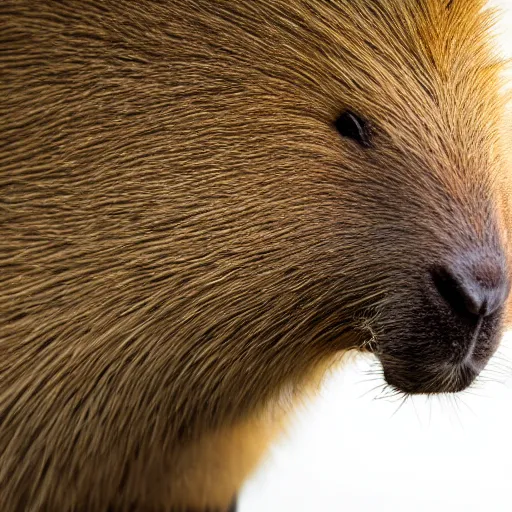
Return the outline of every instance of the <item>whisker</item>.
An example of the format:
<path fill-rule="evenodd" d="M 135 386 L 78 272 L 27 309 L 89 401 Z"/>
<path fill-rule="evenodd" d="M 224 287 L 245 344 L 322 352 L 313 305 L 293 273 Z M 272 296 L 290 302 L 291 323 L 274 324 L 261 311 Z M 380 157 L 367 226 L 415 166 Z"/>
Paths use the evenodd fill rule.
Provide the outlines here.
<path fill-rule="evenodd" d="M 397 408 L 393 413 L 391 416 L 391 418 L 395 416 L 398 412 L 408 400 L 410 396 L 411 395 L 404 395 L 402 400 L 398 407 Z"/>

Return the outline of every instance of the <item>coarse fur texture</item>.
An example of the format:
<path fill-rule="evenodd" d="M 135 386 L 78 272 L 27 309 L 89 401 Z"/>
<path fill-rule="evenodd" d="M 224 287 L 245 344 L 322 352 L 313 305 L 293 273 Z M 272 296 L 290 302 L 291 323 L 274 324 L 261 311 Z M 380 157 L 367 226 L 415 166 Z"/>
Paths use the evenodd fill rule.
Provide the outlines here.
<path fill-rule="evenodd" d="M 466 270 L 479 258 L 490 262 L 486 280 L 499 282 L 508 271 L 505 184 L 498 129 L 503 112 L 499 70 L 488 31 L 491 19 L 480 0 L 151 0 L 59 1 L 3 0 L 0 4 L 0 193 L 0 511 L 224 511 L 284 421 L 288 410 L 335 359 L 349 349 L 368 346 L 379 356 L 388 382 L 408 392 L 455 391 L 469 385 L 496 348 L 503 321 L 503 307 L 475 323 L 457 318 L 432 289 L 430 267 L 454 259 Z M 343 111 L 354 126 L 342 137 L 335 122 Z M 470 340 L 476 363 L 470 368 L 463 365 Z"/>

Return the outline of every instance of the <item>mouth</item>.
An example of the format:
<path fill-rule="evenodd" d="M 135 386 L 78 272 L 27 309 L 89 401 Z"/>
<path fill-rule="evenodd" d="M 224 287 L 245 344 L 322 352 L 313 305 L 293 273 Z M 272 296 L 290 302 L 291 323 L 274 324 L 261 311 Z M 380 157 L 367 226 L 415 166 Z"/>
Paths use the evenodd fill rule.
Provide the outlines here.
<path fill-rule="evenodd" d="M 398 371 L 388 366 L 383 365 L 384 371 L 384 377 L 387 383 L 393 388 L 403 393 L 410 394 L 425 394 L 429 395 L 447 393 L 457 393 L 463 391 L 471 386 L 480 374 L 482 368 L 469 362 L 458 364 L 446 364 L 441 368 L 435 371 L 430 371 L 423 369 L 419 371 L 405 367 L 401 367 Z"/>
<path fill-rule="evenodd" d="M 407 337 L 399 344 L 396 337 L 377 336 L 373 330 L 357 348 L 358 352 L 374 355 L 381 364 L 385 381 L 394 389 L 404 394 L 428 394 L 457 393 L 470 387 L 484 369 L 499 343 L 499 337 L 496 332 L 487 332 L 482 327 L 482 320 L 478 324 L 469 340 L 440 334 L 435 344 L 432 337 L 425 338 Z"/>
<path fill-rule="evenodd" d="M 403 393 L 410 394 L 427 394 L 458 393 L 470 387 L 484 369 L 497 347 L 497 342 L 480 347 L 480 350 L 468 352 L 463 357 L 456 352 L 448 351 L 435 357 L 427 351 L 409 352 L 407 357 L 399 357 L 395 354 L 389 354 L 384 351 L 374 342 L 363 348 L 364 352 L 374 354 L 379 360 L 383 370 L 383 376 L 388 385 Z"/>

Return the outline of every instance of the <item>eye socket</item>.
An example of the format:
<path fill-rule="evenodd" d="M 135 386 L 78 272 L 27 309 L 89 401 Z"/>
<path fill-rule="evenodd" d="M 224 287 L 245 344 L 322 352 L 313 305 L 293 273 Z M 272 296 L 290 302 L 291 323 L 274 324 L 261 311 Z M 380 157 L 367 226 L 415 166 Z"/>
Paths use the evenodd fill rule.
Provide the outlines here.
<path fill-rule="evenodd" d="M 368 124 L 365 120 L 350 111 L 345 111 L 335 121 L 334 126 L 341 136 L 349 138 L 353 140 L 365 148 L 370 147 L 370 132 Z"/>

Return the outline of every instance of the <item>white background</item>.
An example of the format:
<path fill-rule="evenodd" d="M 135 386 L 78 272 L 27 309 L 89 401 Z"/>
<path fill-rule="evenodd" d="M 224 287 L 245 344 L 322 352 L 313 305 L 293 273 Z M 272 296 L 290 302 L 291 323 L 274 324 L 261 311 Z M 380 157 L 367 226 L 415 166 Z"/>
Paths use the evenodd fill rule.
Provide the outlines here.
<path fill-rule="evenodd" d="M 240 498 L 239 512 L 320 512 L 332 511 L 355 512 L 421 512 L 425 511 L 452 512 L 512 512 L 512 333 L 507 335 L 500 353 L 476 387 L 460 394 L 427 400 L 421 397 L 410 399 L 399 408 L 401 402 L 379 397 L 381 380 L 374 381 L 375 360 L 364 358 L 329 378 L 320 396 L 304 410 L 299 411 L 292 429 L 273 449 L 262 466 L 247 484 Z M 500 40 L 506 53 L 512 56 L 512 0 L 496 0 L 491 3 L 505 8 L 500 28 Z"/>

